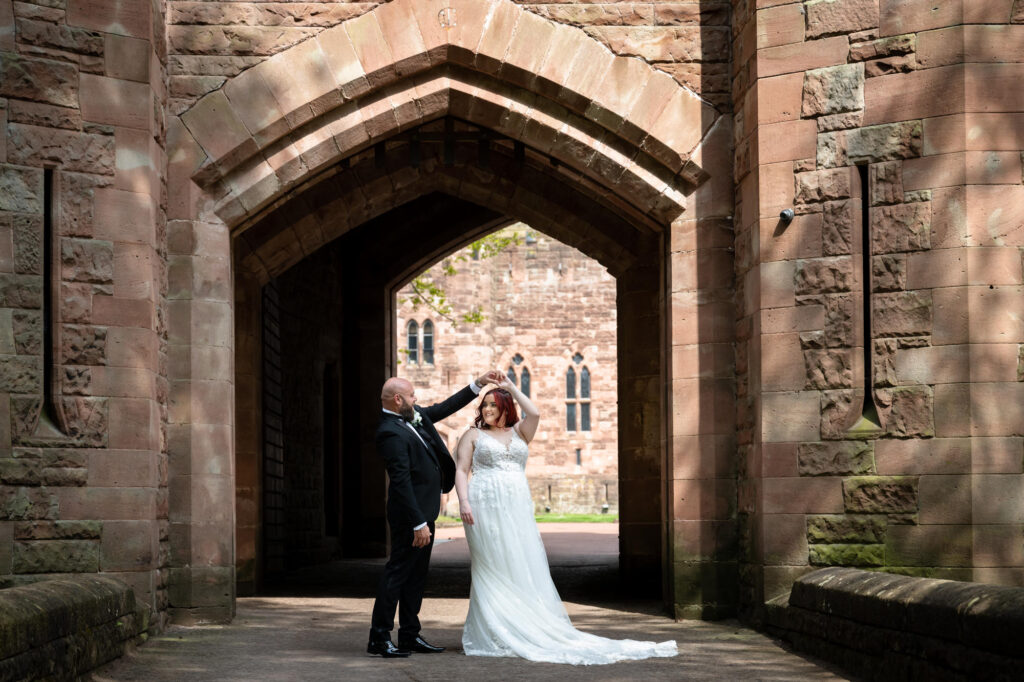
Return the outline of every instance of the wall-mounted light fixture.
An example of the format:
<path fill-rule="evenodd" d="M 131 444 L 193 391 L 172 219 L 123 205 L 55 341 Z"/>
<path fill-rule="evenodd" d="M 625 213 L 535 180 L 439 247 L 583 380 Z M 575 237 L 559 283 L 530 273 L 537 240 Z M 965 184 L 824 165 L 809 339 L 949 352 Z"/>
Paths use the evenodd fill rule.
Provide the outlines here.
<path fill-rule="evenodd" d="M 795 216 L 794 210 L 790 208 L 785 208 L 787 209 L 782 210 L 779 217 L 782 222 L 787 224 L 793 220 Z"/>

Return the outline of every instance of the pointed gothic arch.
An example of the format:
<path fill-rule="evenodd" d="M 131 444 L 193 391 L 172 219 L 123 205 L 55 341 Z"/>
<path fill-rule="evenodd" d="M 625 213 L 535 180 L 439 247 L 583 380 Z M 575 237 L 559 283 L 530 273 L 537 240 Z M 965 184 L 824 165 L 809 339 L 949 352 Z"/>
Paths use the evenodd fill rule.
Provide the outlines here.
<path fill-rule="evenodd" d="M 172 503 L 172 514 L 191 530 L 171 567 L 172 580 L 197 584 L 232 582 L 258 583 L 259 530 L 258 431 L 260 408 L 258 349 L 259 287 L 333 241 L 426 198 L 446 195 L 479 207 L 478 216 L 418 247 L 374 296 L 492 226 L 497 219 L 521 219 L 601 261 L 617 277 L 625 340 L 619 396 L 630 432 L 619 439 L 626 457 L 622 517 L 642 520 L 623 529 L 620 548 L 623 569 L 661 586 L 668 600 L 679 587 L 671 565 L 692 568 L 690 558 L 672 555 L 672 518 L 703 518 L 669 499 L 673 494 L 671 452 L 664 446 L 679 432 L 701 438 L 718 424 L 678 419 L 681 408 L 665 403 L 675 380 L 667 368 L 665 344 L 703 341 L 713 320 L 733 318 L 728 304 L 666 289 L 666 271 L 698 261 L 702 248 L 722 247 L 721 221 L 698 225 L 687 199 L 709 179 L 703 160 L 728 149 L 729 121 L 675 80 L 638 59 L 617 56 L 581 30 L 546 20 L 507 0 L 444 0 L 443 5 L 412 0 L 393 0 L 288 49 L 239 74 L 168 122 L 168 216 L 180 267 L 190 266 L 198 286 L 235 277 L 234 296 L 206 286 L 202 295 L 174 303 L 168 324 L 174 344 L 195 349 L 224 342 L 236 351 L 233 382 L 194 377 L 188 365 L 171 368 L 171 382 L 186 394 L 196 380 L 235 392 L 233 460 L 237 509 L 218 508 L 218 515 L 197 515 L 209 497 L 207 480 L 192 471 L 191 443 L 204 443 L 206 428 L 184 410 L 172 422 L 175 438 L 169 449 L 182 493 Z M 432 157 L 417 166 L 399 138 L 433 124 L 454 120 L 494 134 L 490 166 Z M 204 539 L 228 523 L 237 534 L 237 553 L 222 552 L 210 561 Z M 379 382 L 380 367 L 368 362 L 358 384 Z M 710 190 L 716 211 L 729 192 Z M 368 327 L 374 336 L 393 338 L 391 329 Z M 711 393 L 731 397 L 731 389 L 714 386 Z M 233 316 L 235 337 L 221 328 Z M 731 205 L 709 217 L 726 217 Z"/>

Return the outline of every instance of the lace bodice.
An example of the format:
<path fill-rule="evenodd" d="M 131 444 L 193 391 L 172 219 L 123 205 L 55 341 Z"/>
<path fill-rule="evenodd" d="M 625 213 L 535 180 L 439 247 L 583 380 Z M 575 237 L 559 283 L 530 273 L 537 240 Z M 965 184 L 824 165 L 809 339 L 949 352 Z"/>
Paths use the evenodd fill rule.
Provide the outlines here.
<path fill-rule="evenodd" d="M 528 446 L 518 434 L 513 430 L 512 437 L 507 446 L 485 431 L 481 430 L 475 442 L 472 469 L 474 474 L 490 470 L 524 472 L 528 454 Z"/>

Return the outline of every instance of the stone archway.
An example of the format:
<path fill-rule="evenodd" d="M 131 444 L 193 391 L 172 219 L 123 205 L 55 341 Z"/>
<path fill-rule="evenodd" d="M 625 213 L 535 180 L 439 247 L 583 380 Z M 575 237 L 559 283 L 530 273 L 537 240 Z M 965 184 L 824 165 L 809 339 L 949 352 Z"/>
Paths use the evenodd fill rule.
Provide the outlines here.
<path fill-rule="evenodd" d="M 723 289 L 722 276 L 708 276 L 712 250 L 722 248 L 721 221 L 732 210 L 687 213 L 687 196 L 712 207 L 721 205 L 722 181 L 709 183 L 703 160 L 728 148 L 729 129 L 708 104 L 640 60 L 615 56 L 578 29 L 549 22 L 508 1 L 428 3 L 394 0 L 276 55 L 239 75 L 169 122 L 170 224 L 184 251 L 175 263 L 191 272 L 195 296 L 171 314 L 171 337 L 193 360 L 171 378 L 190 407 L 171 418 L 182 449 L 170 453 L 183 481 L 170 513 L 178 520 L 170 580 L 179 586 L 171 605 L 180 610 L 231 609 L 236 566 L 256 556 L 259 511 L 259 370 L 251 354 L 257 286 L 331 242 L 415 199 L 439 192 L 531 223 L 603 262 L 617 274 L 623 324 L 620 337 L 629 351 L 619 360 L 623 496 L 644 503 L 623 514 L 623 564 L 640 582 L 658 575 L 668 601 L 729 606 L 731 565 L 706 554 L 679 554 L 678 520 L 703 544 L 722 529 L 709 524 L 700 498 L 729 493 L 703 452 L 720 448 L 733 418 L 721 409 L 732 388 L 721 381 L 731 364 L 718 353 L 690 353 L 704 342 L 723 343 L 722 320 L 731 309 L 707 291 Z M 441 155 L 431 163 L 412 164 L 404 133 L 440 119 L 461 121 L 494 133 L 489 169 Z M 235 392 L 235 441 L 229 453 L 204 449 L 202 404 Z M 235 312 L 235 378 L 210 380 L 201 361 L 216 338 L 233 338 L 224 325 Z M 472 237 L 462 232 L 420 249 L 404 268 L 413 269 Z M 209 538 L 236 533 L 237 557 L 210 551 Z M 683 482 L 673 453 L 682 445 L 701 454 L 688 460 Z M 679 576 L 701 587 L 680 600 Z M 366 383 L 378 385 L 387 367 L 367 369 Z M 234 263 L 235 296 L 212 284 L 229 279 Z"/>

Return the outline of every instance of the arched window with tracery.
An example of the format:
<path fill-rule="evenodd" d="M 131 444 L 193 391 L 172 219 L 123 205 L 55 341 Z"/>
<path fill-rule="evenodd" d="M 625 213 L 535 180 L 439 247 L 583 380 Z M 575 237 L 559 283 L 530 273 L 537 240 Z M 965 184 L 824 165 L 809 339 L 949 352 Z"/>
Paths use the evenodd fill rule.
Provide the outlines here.
<path fill-rule="evenodd" d="M 423 323 L 422 332 L 422 346 L 423 362 L 426 364 L 434 364 L 434 330 L 432 321 L 428 320 Z"/>
<path fill-rule="evenodd" d="M 414 319 L 408 323 L 407 330 L 407 356 L 409 363 L 414 365 L 419 364 L 419 325 Z"/>
<path fill-rule="evenodd" d="M 527 367 L 524 366 L 521 371 L 520 388 L 521 392 L 527 397 L 531 396 L 530 395 L 530 373 Z"/>

